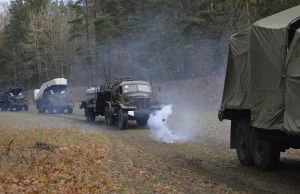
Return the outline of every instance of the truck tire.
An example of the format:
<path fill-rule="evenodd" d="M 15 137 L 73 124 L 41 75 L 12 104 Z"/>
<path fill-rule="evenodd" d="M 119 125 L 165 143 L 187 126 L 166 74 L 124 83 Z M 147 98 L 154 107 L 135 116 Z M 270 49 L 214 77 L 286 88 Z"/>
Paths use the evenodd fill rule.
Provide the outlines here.
<path fill-rule="evenodd" d="M 89 114 L 88 112 L 89 117 L 89 121 L 94 122 L 95 122 L 95 116 L 96 118 L 93 108 L 88 108 Z"/>
<path fill-rule="evenodd" d="M 86 121 L 90 121 L 89 118 L 89 110 L 88 112 L 89 108 L 86 107 L 85 109 L 85 113 Z"/>
<path fill-rule="evenodd" d="M 251 125 L 249 120 L 242 120 L 238 121 L 236 132 L 236 149 L 238 158 L 241 164 L 245 166 L 249 166 L 253 165 L 252 146 L 252 133 L 253 129 Z"/>
<path fill-rule="evenodd" d="M 53 108 L 51 105 L 48 107 L 48 112 L 49 114 L 53 114 L 54 109 Z"/>
<path fill-rule="evenodd" d="M 17 111 L 21 111 L 23 109 L 21 107 L 17 107 L 16 110 Z"/>
<path fill-rule="evenodd" d="M 115 120 L 116 120 L 114 116 L 110 113 L 109 108 L 110 107 L 106 107 L 105 110 L 105 123 L 109 125 L 114 125 L 115 124 Z"/>
<path fill-rule="evenodd" d="M 13 108 L 11 104 L 9 104 L 9 110 L 12 111 L 13 111 Z"/>
<path fill-rule="evenodd" d="M 148 119 L 136 119 L 137 124 L 140 126 L 146 126 L 147 124 Z"/>
<path fill-rule="evenodd" d="M 255 165 L 258 170 L 265 171 L 269 170 L 273 168 L 279 163 L 280 155 L 280 150 L 276 143 L 275 143 L 270 140 L 262 138 L 259 138 L 259 134 L 256 128 L 253 132 L 252 137 L 253 141 L 252 146 L 253 160 Z"/>
<path fill-rule="evenodd" d="M 40 107 L 38 103 L 37 106 L 38 107 L 36 107 L 38 111 L 39 115 L 41 112 Z"/>
<path fill-rule="evenodd" d="M 119 121 L 119 128 L 122 130 L 126 130 L 128 127 L 128 113 L 127 111 L 123 111 L 121 108 L 119 111 L 118 117 Z"/>
<path fill-rule="evenodd" d="M 72 114 L 73 112 L 73 108 L 69 107 L 68 110 L 68 114 Z"/>
<path fill-rule="evenodd" d="M 46 110 L 46 109 L 42 104 L 41 109 L 41 113 L 45 114 Z"/>

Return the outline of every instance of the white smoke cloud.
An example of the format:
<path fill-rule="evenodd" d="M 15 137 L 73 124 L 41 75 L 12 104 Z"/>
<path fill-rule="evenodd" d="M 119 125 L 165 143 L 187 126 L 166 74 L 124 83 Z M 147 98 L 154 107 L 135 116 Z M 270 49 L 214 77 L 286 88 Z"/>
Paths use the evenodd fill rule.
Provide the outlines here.
<path fill-rule="evenodd" d="M 184 135 L 180 135 L 180 134 L 170 130 L 168 126 L 168 120 L 170 116 L 171 116 L 173 112 L 172 109 L 172 105 L 166 105 L 168 106 L 164 106 L 161 110 L 157 111 L 153 114 L 151 114 L 149 119 L 148 121 L 148 125 L 152 134 L 156 140 L 168 143 L 180 143 L 185 142 L 189 139 Z"/>

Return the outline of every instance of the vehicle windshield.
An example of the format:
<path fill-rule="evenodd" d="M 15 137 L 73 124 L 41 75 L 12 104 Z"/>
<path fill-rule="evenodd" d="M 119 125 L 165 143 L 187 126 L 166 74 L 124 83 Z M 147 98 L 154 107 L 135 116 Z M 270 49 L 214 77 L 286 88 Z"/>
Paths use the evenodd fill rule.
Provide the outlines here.
<path fill-rule="evenodd" d="M 150 93 L 151 91 L 151 87 L 149 85 L 145 85 L 142 84 L 138 85 L 126 85 L 122 86 L 124 87 L 124 93 L 137 92 L 145 92 Z"/>

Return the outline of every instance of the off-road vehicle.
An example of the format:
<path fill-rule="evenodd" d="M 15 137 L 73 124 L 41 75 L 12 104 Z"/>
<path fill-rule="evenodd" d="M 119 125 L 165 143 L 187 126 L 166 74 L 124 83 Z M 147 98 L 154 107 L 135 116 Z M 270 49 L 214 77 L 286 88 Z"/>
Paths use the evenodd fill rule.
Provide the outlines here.
<path fill-rule="evenodd" d="M 36 92 L 38 91 L 38 93 L 34 95 L 35 99 L 36 107 L 39 113 L 45 113 L 47 109 L 47 111 L 51 114 L 56 113 L 63 113 L 66 109 L 70 115 L 71 113 L 72 115 L 73 111 L 74 104 L 72 101 L 70 97 L 70 93 L 67 86 L 67 80 L 63 78 L 57 78 L 43 84 L 40 89 L 34 91 Z"/>
<path fill-rule="evenodd" d="M 230 38 L 228 60 L 222 103 L 219 113 L 219 120 L 227 119 L 231 120 L 231 128 L 230 147 L 237 150 L 238 158 L 241 164 L 248 166 L 254 164 L 260 170 L 267 170 L 275 166 L 278 162 L 280 158 L 280 153 L 290 148 L 300 149 L 300 28 L 300 5 L 258 21 L 242 32 L 235 34 Z"/>
<path fill-rule="evenodd" d="M 29 102 L 24 92 L 23 86 L 11 86 L 0 91 L 0 103 L 1 109 L 5 111 L 9 110 L 12 111 L 15 109 L 16 111 L 20 111 L 23 109 L 28 112 L 28 108 Z"/>
<path fill-rule="evenodd" d="M 142 81 L 137 81 L 129 77 L 124 78 L 110 78 L 107 82 L 91 88 L 86 91 L 86 100 L 81 103 L 80 109 L 85 109 L 85 116 L 88 121 L 95 121 L 95 117 L 100 115 L 105 117 L 105 122 L 110 125 L 117 123 L 120 129 L 127 129 L 128 125 L 128 120 L 135 120 L 137 124 L 142 126 L 146 125 L 150 114 L 156 111 L 162 109 L 160 105 L 153 94 L 150 82 Z"/>

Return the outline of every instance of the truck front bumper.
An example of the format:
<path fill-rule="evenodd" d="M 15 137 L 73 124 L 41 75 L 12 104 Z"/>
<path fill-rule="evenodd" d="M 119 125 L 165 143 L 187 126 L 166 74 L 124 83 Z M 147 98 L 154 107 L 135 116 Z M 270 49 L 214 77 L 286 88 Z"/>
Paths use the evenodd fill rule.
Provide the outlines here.
<path fill-rule="evenodd" d="M 17 102 L 12 102 L 11 104 L 12 108 L 22 108 L 26 106 L 28 106 L 28 102 L 23 103 L 25 102 L 21 103 Z"/>
<path fill-rule="evenodd" d="M 138 118 L 139 119 L 147 119 L 151 116 L 149 115 L 155 113 L 156 110 L 149 109 L 151 110 L 136 110 L 128 111 L 128 116 L 130 120 L 134 120 Z"/>
<path fill-rule="evenodd" d="M 72 103 L 65 103 L 61 102 L 63 103 L 58 102 L 56 103 L 51 103 L 51 105 L 54 109 L 57 108 L 62 108 L 66 109 L 69 108 L 73 108 L 74 106 L 74 104 Z"/>

